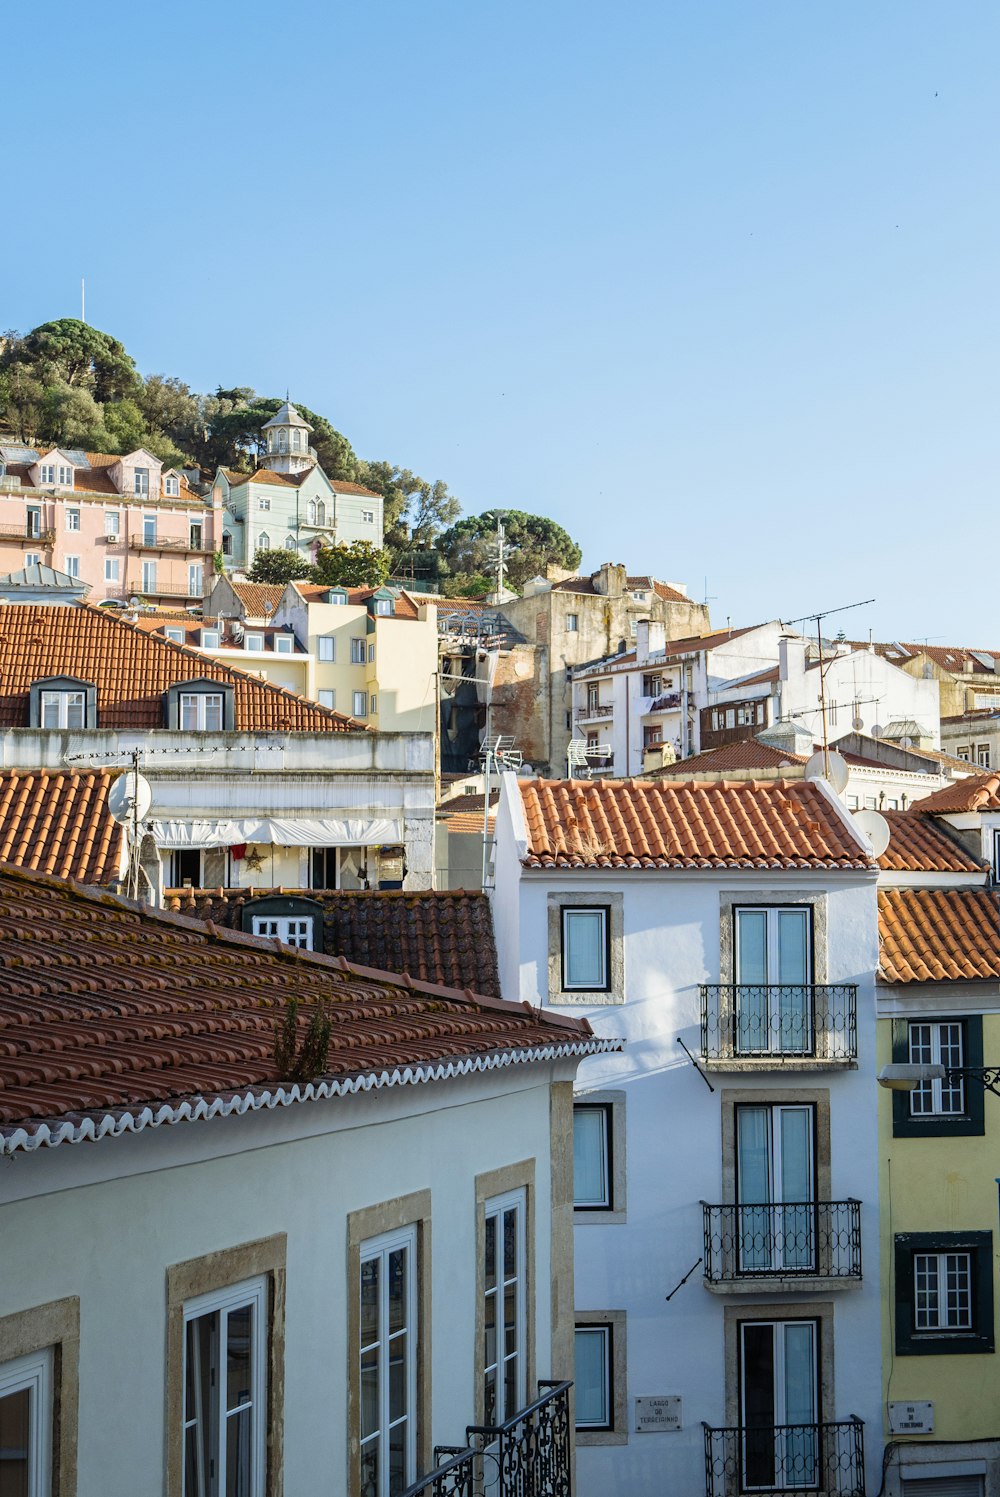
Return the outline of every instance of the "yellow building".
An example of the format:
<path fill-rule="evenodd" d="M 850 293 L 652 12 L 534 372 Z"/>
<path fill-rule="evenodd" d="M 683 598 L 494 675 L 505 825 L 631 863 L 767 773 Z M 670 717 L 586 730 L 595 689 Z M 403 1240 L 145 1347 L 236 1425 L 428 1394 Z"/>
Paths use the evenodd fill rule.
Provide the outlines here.
<path fill-rule="evenodd" d="M 987 1094 L 975 1071 L 1000 1059 L 1000 918 L 986 858 L 1000 814 L 1000 799 L 977 776 L 921 801 L 919 810 L 888 815 L 892 837 L 880 862 L 879 903 L 878 1066 L 946 1067 L 944 1079 L 921 1079 L 908 1090 L 883 1090 L 880 1108 L 880 1175 L 883 1305 L 883 1366 L 886 1421 L 885 1497 L 989 1497 L 1000 1490 L 1000 1367 L 996 1351 L 998 1183 L 1000 1172 L 1000 1097 Z"/>

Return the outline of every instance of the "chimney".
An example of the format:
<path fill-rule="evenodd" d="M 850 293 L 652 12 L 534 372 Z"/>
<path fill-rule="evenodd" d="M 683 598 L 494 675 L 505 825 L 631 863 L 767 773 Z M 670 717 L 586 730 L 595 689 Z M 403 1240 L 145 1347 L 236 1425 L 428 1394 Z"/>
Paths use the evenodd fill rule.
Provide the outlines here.
<path fill-rule="evenodd" d="M 806 664 L 806 641 L 796 636 L 782 636 L 779 640 L 779 676 L 782 681 L 799 680 L 804 676 Z"/>
<path fill-rule="evenodd" d="M 637 622 L 636 649 L 637 664 L 644 665 L 655 655 L 662 655 L 665 650 L 666 636 L 666 628 L 664 622 L 642 619 Z"/>
<path fill-rule="evenodd" d="M 622 596 L 627 588 L 627 570 L 623 564 L 603 563 L 597 573 L 592 574 L 592 579 L 595 590 L 599 595 L 614 597 Z"/>

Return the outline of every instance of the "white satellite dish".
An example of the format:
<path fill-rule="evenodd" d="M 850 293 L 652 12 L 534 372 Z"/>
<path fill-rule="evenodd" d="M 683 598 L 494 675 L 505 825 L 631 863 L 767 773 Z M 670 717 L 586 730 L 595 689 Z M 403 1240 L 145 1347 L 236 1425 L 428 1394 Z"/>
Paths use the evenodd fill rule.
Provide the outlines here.
<path fill-rule="evenodd" d="M 883 737 L 884 731 L 884 727 L 879 722 L 872 725 L 870 736 L 877 740 Z"/>
<path fill-rule="evenodd" d="M 905 735 L 901 738 L 899 746 L 903 749 L 910 749 L 915 745 L 912 737 L 908 735 Z"/>
<path fill-rule="evenodd" d="M 835 751 L 828 750 L 826 754 L 821 750 L 812 755 L 805 765 L 804 777 L 808 780 L 826 779 L 838 794 L 842 794 L 846 788 L 849 776 L 849 768 L 843 757 Z"/>
<path fill-rule="evenodd" d="M 124 824 L 143 821 L 149 812 L 152 802 L 152 791 L 149 783 L 143 776 L 131 771 L 119 776 L 114 782 L 108 794 L 108 811 L 115 821 Z"/>
<path fill-rule="evenodd" d="M 864 719 L 859 716 L 855 716 L 852 720 L 852 729 L 858 732 L 862 731 L 864 727 Z"/>
<path fill-rule="evenodd" d="M 264 613 L 269 616 L 274 610 L 274 603 L 267 599 L 264 604 Z"/>
<path fill-rule="evenodd" d="M 129 598 L 129 607 L 133 609 L 138 609 L 140 606 L 140 599 L 134 595 Z"/>
<path fill-rule="evenodd" d="M 891 834 L 889 824 L 881 814 L 872 809 L 864 809 L 853 813 L 853 820 L 859 829 L 871 844 L 873 853 L 876 858 L 880 857 L 888 846 Z"/>

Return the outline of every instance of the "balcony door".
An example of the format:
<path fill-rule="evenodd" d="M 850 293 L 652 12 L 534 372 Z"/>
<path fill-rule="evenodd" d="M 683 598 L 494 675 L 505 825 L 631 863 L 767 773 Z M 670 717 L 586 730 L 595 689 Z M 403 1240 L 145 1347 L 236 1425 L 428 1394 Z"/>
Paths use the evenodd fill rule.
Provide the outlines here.
<path fill-rule="evenodd" d="M 810 1053 L 813 1047 L 811 908 L 802 906 L 781 907 L 738 907 L 735 911 L 735 1005 L 736 1045 L 738 1054 L 788 1053 Z"/>
<path fill-rule="evenodd" d="M 810 1105 L 737 1106 L 737 1229 L 740 1273 L 809 1272 L 816 1264 L 814 1131 L 814 1108 Z"/>
<path fill-rule="evenodd" d="M 740 1326 L 742 1462 L 742 1488 L 747 1491 L 781 1491 L 817 1488 L 819 1475 L 818 1378 L 818 1324 L 813 1320 L 744 1322 Z"/>

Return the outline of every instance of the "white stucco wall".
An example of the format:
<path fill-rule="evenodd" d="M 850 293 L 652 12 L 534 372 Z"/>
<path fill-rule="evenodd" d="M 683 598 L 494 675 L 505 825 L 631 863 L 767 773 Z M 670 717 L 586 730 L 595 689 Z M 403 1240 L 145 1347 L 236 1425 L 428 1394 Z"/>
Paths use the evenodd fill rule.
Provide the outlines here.
<path fill-rule="evenodd" d="M 424 1188 L 432 1191 L 432 1434 L 434 1443 L 460 1444 L 474 1415 L 475 1175 L 534 1158 L 536 1376 L 572 1376 L 571 1369 L 551 1366 L 549 1081 L 572 1079 L 572 1061 L 289 1107 L 269 1113 L 184 1124 L 99 1143 L 37 1151 L 4 1164 L 0 1227 L 4 1264 L 0 1282 L 0 1317 L 67 1296 L 80 1296 L 79 1497 L 162 1497 L 166 1350 L 166 1270 L 170 1265 L 277 1233 L 288 1233 L 284 1412 L 285 1494 L 347 1491 L 347 1214 Z"/>

